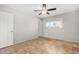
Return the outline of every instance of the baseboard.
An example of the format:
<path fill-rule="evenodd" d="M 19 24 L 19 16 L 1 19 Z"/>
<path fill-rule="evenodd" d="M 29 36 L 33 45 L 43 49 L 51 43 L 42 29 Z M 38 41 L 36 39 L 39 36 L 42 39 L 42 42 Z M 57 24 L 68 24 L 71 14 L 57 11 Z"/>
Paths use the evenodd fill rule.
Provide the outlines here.
<path fill-rule="evenodd" d="M 27 40 L 26 39 L 20 42 L 17 42 L 13 44 L 13 45 L 25 42 L 26 41 L 34 39 L 38 38 L 38 36 L 34 36 L 30 38 L 27 38 Z"/>
<path fill-rule="evenodd" d="M 61 41 L 59 40 L 64 41 L 76 43 L 79 43 L 79 40 L 77 39 L 70 39 L 66 38 L 68 39 L 64 38 L 66 39 L 61 39 L 49 37 L 43 36 L 39 36 L 39 38 L 43 38 L 50 39 L 58 40 Z"/>

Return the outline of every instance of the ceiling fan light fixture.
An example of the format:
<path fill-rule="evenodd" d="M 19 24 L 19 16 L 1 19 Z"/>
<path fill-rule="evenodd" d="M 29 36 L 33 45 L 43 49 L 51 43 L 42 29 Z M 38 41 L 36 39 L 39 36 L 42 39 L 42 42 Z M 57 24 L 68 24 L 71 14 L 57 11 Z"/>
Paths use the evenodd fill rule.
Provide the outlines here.
<path fill-rule="evenodd" d="M 46 4 L 44 4 L 42 5 L 42 9 L 41 13 L 44 14 L 48 14 L 47 7 L 46 9 Z"/>
<path fill-rule="evenodd" d="M 45 14 L 47 13 L 47 10 L 42 10 L 42 13 Z"/>
<path fill-rule="evenodd" d="M 57 9 L 55 8 L 51 8 L 47 9 L 47 5 L 46 4 L 42 4 L 42 9 L 40 10 L 34 10 L 35 12 L 39 12 L 37 11 L 41 12 L 37 15 L 43 15 L 41 14 L 45 15 L 45 14 L 49 15 L 50 14 L 49 11 L 53 11 Z"/>

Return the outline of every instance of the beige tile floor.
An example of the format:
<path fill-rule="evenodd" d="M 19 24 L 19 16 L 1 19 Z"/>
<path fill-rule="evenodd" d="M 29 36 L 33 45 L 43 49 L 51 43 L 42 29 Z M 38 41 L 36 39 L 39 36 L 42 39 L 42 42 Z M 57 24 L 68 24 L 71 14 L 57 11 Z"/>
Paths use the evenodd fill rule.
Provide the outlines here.
<path fill-rule="evenodd" d="M 75 53 L 73 54 L 77 53 L 78 55 L 79 51 L 79 43 L 69 42 L 60 40 L 47 38 L 43 37 L 40 37 L 38 38 L 24 42 L 23 43 L 15 44 L 15 45 L 4 48 L 0 49 L 0 53 L 3 54 L 68 54 Z"/>

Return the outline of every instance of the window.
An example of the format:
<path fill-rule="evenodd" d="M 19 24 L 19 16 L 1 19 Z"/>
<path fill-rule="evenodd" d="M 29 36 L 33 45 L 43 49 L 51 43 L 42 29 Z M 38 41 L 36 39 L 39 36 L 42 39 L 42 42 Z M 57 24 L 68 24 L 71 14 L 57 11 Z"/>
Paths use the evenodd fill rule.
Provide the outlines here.
<path fill-rule="evenodd" d="M 63 26 L 62 25 L 62 21 L 50 21 L 46 23 L 46 27 L 51 28 L 57 28 L 55 27 L 59 28 L 62 28 Z"/>

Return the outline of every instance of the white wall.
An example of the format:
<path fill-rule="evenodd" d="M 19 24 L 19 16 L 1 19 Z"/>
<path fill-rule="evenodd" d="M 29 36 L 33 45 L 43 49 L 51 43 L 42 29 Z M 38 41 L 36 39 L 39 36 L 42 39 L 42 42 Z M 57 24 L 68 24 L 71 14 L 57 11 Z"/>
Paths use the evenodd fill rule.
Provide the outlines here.
<path fill-rule="evenodd" d="M 66 13 L 59 15 L 50 17 L 43 19 L 43 36 L 53 38 L 64 40 L 72 41 L 79 42 L 79 11 L 74 11 L 72 12 Z M 49 31 L 49 29 L 45 27 L 45 23 L 48 21 L 53 20 L 51 21 L 58 19 L 59 19 L 62 18 L 63 20 L 63 28 L 62 29 L 58 29 L 54 28 L 55 29 L 51 28 Z"/>
<path fill-rule="evenodd" d="M 15 41 L 16 42 L 20 42 L 24 41 L 37 37 L 38 31 L 38 19 L 31 16 L 18 14 L 15 16 L 16 21 L 15 19 L 15 34 L 14 32 L 15 39 L 14 37 Z"/>
<path fill-rule="evenodd" d="M 38 24 L 38 36 L 42 36 L 43 34 L 43 19 L 39 19 Z"/>
<path fill-rule="evenodd" d="M 18 43 L 29 40 L 33 38 L 36 38 L 38 35 L 38 19 L 32 15 L 27 14 L 29 13 L 26 14 L 19 11 L 16 11 L 16 10 L 5 7 L 0 7 L 0 11 L 8 12 L 9 13 L 14 14 L 14 42 L 15 44 Z"/>

